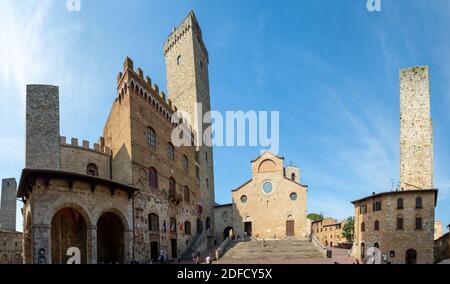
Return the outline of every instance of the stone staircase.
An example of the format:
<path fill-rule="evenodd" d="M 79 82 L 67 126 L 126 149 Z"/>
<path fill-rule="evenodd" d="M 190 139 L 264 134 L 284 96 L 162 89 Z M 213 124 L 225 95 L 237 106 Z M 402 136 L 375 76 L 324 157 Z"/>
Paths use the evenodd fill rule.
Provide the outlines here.
<path fill-rule="evenodd" d="M 221 259 L 224 260 L 241 260 L 286 259 L 324 258 L 323 254 L 310 242 L 306 240 L 281 240 L 277 241 L 273 240 L 274 241 L 266 241 L 265 244 L 261 241 L 237 242 L 232 242 Z"/>

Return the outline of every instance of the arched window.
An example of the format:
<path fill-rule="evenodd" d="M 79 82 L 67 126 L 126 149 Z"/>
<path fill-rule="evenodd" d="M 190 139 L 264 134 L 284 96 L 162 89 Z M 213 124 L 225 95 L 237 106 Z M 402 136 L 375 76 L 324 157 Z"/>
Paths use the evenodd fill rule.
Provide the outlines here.
<path fill-rule="evenodd" d="M 423 221 L 421 216 L 419 214 L 417 217 L 416 215 L 416 219 L 415 224 L 416 222 L 415 229 L 418 230 L 422 230 L 422 223 Z"/>
<path fill-rule="evenodd" d="M 189 203 L 190 201 L 190 190 L 188 186 L 185 186 L 184 189 L 184 199 L 186 203 Z"/>
<path fill-rule="evenodd" d="M 191 223 L 187 221 L 186 221 L 184 225 L 185 229 L 185 234 L 187 235 L 191 235 Z"/>
<path fill-rule="evenodd" d="M 189 170 L 189 161 L 187 156 L 185 155 L 184 154 L 182 160 L 183 170 L 186 172 L 190 171 Z"/>
<path fill-rule="evenodd" d="M 155 232 L 159 231 L 159 216 L 155 214 L 151 213 L 153 214 L 150 214 L 148 218 L 149 218 L 148 223 L 149 221 L 149 230 L 153 232 Z"/>
<path fill-rule="evenodd" d="M 380 227 L 379 229 L 380 223 L 377 219 L 374 224 L 374 229 L 375 231 L 379 231 Z"/>
<path fill-rule="evenodd" d="M 87 166 L 87 175 L 91 176 L 98 177 L 99 173 L 98 172 L 98 167 L 94 164 L 92 163 Z"/>
<path fill-rule="evenodd" d="M 177 231 L 177 223 L 176 218 L 170 218 L 170 233 L 176 233 Z"/>
<path fill-rule="evenodd" d="M 158 173 L 156 169 L 152 167 L 149 170 L 149 186 L 152 188 L 158 188 Z"/>
<path fill-rule="evenodd" d="M 147 138 L 149 145 L 154 146 L 156 146 L 157 140 L 156 134 L 155 130 L 151 127 L 148 127 L 147 130 Z"/>
<path fill-rule="evenodd" d="M 209 188 L 209 180 L 207 177 L 206 182 L 206 188 Z"/>
<path fill-rule="evenodd" d="M 168 143 L 168 158 L 173 161 L 175 160 L 175 149 L 173 144 L 172 143 Z"/>
<path fill-rule="evenodd" d="M 404 209 L 404 202 L 403 198 L 399 198 L 397 201 L 397 209 Z"/>
<path fill-rule="evenodd" d="M 176 183 L 175 179 L 171 177 L 169 180 L 169 196 L 173 197 L 174 195 L 175 197 L 176 189 Z"/>
<path fill-rule="evenodd" d="M 182 61 L 182 58 L 180 54 L 177 58 L 177 65 L 181 65 Z"/>
<path fill-rule="evenodd" d="M 291 175 L 291 180 L 294 181 L 296 180 L 296 175 L 297 174 L 293 173 Z"/>
<path fill-rule="evenodd" d="M 200 180 L 200 170 L 198 166 L 196 166 L 196 179 L 199 180 Z"/>
<path fill-rule="evenodd" d="M 400 216 L 397 216 L 397 230 L 403 230 L 404 226 L 404 220 L 402 215 L 398 215 Z"/>
<path fill-rule="evenodd" d="M 361 223 L 361 232 L 365 232 L 365 223 L 363 223 L 365 222 Z"/>
<path fill-rule="evenodd" d="M 374 246 L 375 248 L 380 249 L 379 243 L 375 243 Z"/>
<path fill-rule="evenodd" d="M 422 209 L 422 199 L 421 197 L 417 197 L 416 200 L 416 209 Z"/>

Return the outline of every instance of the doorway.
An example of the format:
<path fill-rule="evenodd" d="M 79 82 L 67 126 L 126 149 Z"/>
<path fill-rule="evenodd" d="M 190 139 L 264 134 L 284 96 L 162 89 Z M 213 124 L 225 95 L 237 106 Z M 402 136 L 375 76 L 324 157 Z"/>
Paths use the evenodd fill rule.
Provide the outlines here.
<path fill-rule="evenodd" d="M 417 251 L 413 249 L 411 249 L 406 252 L 406 258 L 405 263 L 408 264 L 416 264 L 417 262 Z"/>
<path fill-rule="evenodd" d="M 177 240 L 175 239 L 171 239 L 171 255 L 173 259 L 177 258 L 178 257 L 177 244 Z"/>
<path fill-rule="evenodd" d="M 294 221 L 291 220 L 286 222 L 286 236 L 291 237 L 295 236 L 295 221 Z"/>
<path fill-rule="evenodd" d="M 153 262 L 157 262 L 159 258 L 159 243 L 157 242 L 151 242 L 150 247 L 151 259 Z"/>
<path fill-rule="evenodd" d="M 244 225 L 244 231 L 247 235 L 249 237 L 253 236 L 252 235 L 252 222 L 245 222 Z"/>

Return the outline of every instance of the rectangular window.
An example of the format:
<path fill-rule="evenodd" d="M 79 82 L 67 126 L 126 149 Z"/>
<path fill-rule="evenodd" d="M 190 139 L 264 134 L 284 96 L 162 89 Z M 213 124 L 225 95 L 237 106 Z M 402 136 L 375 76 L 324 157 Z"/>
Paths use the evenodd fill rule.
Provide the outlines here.
<path fill-rule="evenodd" d="M 381 211 L 382 207 L 382 205 L 381 201 L 377 201 L 373 203 L 373 211 L 376 212 Z"/>
<path fill-rule="evenodd" d="M 422 230 L 422 219 L 421 217 L 417 217 L 416 220 L 416 230 Z"/>
<path fill-rule="evenodd" d="M 397 230 L 403 230 L 403 218 L 397 218 Z"/>

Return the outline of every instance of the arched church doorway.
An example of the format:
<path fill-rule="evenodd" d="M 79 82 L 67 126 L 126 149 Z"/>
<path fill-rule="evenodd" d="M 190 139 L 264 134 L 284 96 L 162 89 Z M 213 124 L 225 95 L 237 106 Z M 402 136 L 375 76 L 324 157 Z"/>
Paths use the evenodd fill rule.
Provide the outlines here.
<path fill-rule="evenodd" d="M 103 214 L 99 219 L 97 223 L 97 263 L 106 264 L 124 264 L 124 227 L 119 217 L 113 213 L 109 212 Z"/>
<path fill-rule="evenodd" d="M 68 249 L 74 247 L 79 249 L 81 253 L 81 264 L 87 264 L 87 228 L 85 219 L 76 209 L 70 208 L 65 208 L 58 211 L 53 217 L 51 225 L 51 246 L 52 264 L 66 264 L 71 256 L 67 256 Z"/>

